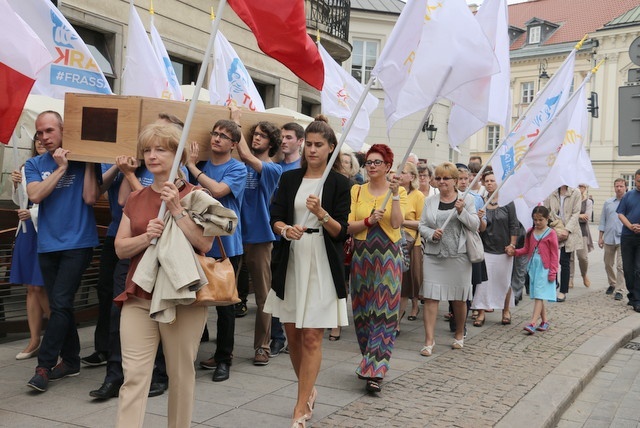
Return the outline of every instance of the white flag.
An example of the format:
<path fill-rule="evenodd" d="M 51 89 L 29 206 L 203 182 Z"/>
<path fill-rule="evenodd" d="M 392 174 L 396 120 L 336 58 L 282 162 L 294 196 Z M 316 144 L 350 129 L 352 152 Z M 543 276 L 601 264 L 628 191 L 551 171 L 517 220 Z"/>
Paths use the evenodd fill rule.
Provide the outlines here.
<path fill-rule="evenodd" d="M 558 110 L 567 101 L 573 78 L 575 56 L 576 50 L 574 49 L 565 60 L 556 74 L 536 97 L 527 114 L 505 139 L 492 163 L 492 167 L 497 181 L 501 182 L 513 169 L 540 133 L 555 116 Z M 519 186 L 523 179 L 518 178 L 518 174 L 523 171 L 521 167 L 502 187 L 499 194 L 499 204 L 505 205 L 522 194 L 522 190 Z"/>
<path fill-rule="evenodd" d="M 131 3 L 130 8 L 125 64 L 123 75 L 122 95 L 133 95 L 167 99 L 171 99 L 172 95 L 163 65 L 155 52 L 133 3 Z"/>
<path fill-rule="evenodd" d="M 214 47 L 214 59 L 213 68 L 209 85 L 210 103 L 216 105 L 233 105 L 245 107 L 252 111 L 266 111 L 263 102 L 247 70 L 235 51 L 228 41 L 220 31 L 217 31 Z"/>
<path fill-rule="evenodd" d="M 406 4 L 372 73 L 381 83 L 385 92 L 385 114 L 387 121 L 388 133 L 396 121 L 413 113 L 427 108 L 439 98 L 444 97 L 469 109 L 464 100 L 454 93 L 456 88 L 468 82 L 490 76 L 500 70 L 492 47 L 464 0 L 412 0 Z"/>
<path fill-rule="evenodd" d="M 343 129 L 350 117 L 365 88 L 333 59 L 321 44 L 317 45 L 324 64 L 324 83 L 321 93 L 322 111 L 326 114 L 341 119 Z M 355 119 L 345 141 L 353 150 L 359 151 L 362 147 L 369 132 L 370 126 L 369 117 L 377 107 L 378 99 L 369 93 Z"/>
<path fill-rule="evenodd" d="M 169 90 L 171 93 L 171 99 L 181 101 L 185 100 L 184 99 L 175 71 L 163 42 L 156 28 L 153 23 L 153 16 L 150 25 L 151 42 L 156 55 L 160 61 L 164 68 L 165 76 L 169 84 Z"/>
<path fill-rule="evenodd" d="M 511 97 L 510 92 L 510 67 L 508 23 L 508 7 L 505 0 L 485 0 L 475 16 L 482 29 L 493 48 L 500 67 L 500 72 L 488 77 L 473 81 L 463 85 L 455 91 L 460 99 L 469 98 L 462 104 L 454 104 L 450 115 L 448 129 L 449 140 L 452 147 L 456 147 L 485 126 L 489 121 L 498 124 L 508 129 L 510 122 Z M 463 105 L 471 106 L 472 110 L 467 110 Z"/>
<path fill-rule="evenodd" d="M 29 25 L 42 41 L 54 59 L 52 63 L 41 70 L 31 92 L 63 100 L 65 92 L 112 94 L 111 89 L 103 73 L 88 48 L 71 25 L 50 0 L 9 0 L 9 4 L 20 17 Z"/>
<path fill-rule="evenodd" d="M 562 185 L 577 187 L 581 182 L 593 187 L 598 187 L 593 169 L 584 145 L 587 141 L 588 135 L 588 115 L 586 103 L 586 84 L 589 80 L 590 74 L 577 91 L 575 95 L 540 139 L 531 151 L 532 159 L 529 154 L 524 158 L 525 173 L 532 178 L 524 184 L 520 184 L 527 204 L 533 205 L 545 199 L 549 194 Z"/>

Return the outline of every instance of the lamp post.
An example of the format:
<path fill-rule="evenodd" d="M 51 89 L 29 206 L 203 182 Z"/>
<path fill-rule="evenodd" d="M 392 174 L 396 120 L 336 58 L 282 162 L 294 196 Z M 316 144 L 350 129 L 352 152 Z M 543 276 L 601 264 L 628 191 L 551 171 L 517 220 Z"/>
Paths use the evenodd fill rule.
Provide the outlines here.
<path fill-rule="evenodd" d="M 539 64 L 538 86 L 538 91 L 542 90 L 541 89 L 541 83 L 544 79 L 545 82 L 550 79 L 550 77 L 546 70 L 547 66 L 548 66 L 548 62 L 546 59 L 542 59 Z"/>
<path fill-rule="evenodd" d="M 428 117 L 427 121 L 423 123 L 422 132 L 427 132 L 427 137 L 431 143 L 433 142 L 436 137 L 437 132 L 438 128 L 434 126 L 433 121 L 433 116 L 430 114 Z"/>

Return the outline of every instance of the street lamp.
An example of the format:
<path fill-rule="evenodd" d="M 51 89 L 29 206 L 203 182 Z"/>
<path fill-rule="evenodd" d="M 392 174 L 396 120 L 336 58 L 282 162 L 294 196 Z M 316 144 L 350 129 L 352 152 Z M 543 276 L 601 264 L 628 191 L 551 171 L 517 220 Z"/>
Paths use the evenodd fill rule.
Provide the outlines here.
<path fill-rule="evenodd" d="M 432 144 L 433 141 L 436 137 L 437 132 L 438 128 L 434 126 L 433 121 L 433 116 L 434 115 L 430 114 L 426 122 L 423 124 L 422 131 L 427 133 L 427 137 Z"/>
<path fill-rule="evenodd" d="M 547 66 L 548 66 L 548 62 L 546 59 L 542 59 L 539 64 L 539 67 L 538 92 L 541 88 L 541 82 L 542 80 L 546 81 L 550 79 L 550 77 L 546 70 Z"/>

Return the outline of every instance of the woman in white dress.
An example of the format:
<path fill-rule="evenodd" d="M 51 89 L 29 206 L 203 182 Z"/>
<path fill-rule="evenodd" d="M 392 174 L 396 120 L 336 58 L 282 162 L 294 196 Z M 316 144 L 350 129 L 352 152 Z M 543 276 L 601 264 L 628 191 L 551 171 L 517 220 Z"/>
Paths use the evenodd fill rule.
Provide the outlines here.
<path fill-rule="evenodd" d="M 324 116 L 320 116 L 305 130 L 305 140 L 300 169 L 287 171 L 282 176 L 271 209 L 271 225 L 275 233 L 283 236 L 282 244 L 272 257 L 272 288 L 265 303 L 264 310 L 279 318 L 284 325 L 288 341 L 290 358 L 299 382 L 297 400 L 293 413 L 293 428 L 305 427 L 306 421 L 311 419 L 317 392 L 314 386 L 321 365 L 322 353 L 321 349 L 324 329 L 348 325 L 343 260 L 343 243 L 346 237 L 350 200 L 349 194 L 350 188 L 349 180 L 334 169 L 329 173 L 319 197 L 314 194 L 331 155 L 337 144 L 336 136 Z M 311 213 L 305 223 L 301 224 L 307 210 Z"/>

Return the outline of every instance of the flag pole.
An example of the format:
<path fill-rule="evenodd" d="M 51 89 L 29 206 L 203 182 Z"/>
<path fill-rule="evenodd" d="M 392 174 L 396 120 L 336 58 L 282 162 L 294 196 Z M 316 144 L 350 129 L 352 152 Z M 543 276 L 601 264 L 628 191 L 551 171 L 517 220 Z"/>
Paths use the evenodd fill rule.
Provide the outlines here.
<path fill-rule="evenodd" d="M 12 149 L 14 161 L 14 170 L 20 171 L 19 161 L 18 144 L 21 137 L 23 125 L 21 123 L 14 131 L 11 138 L 12 142 Z M 28 202 L 28 196 L 23 193 L 23 188 L 21 182 L 17 188 L 16 192 L 18 197 L 18 201 L 20 209 L 26 209 Z M 19 220 L 19 227 L 21 227 L 23 233 L 27 232 L 26 224 L 21 220 Z"/>
<path fill-rule="evenodd" d="M 365 101 L 368 94 L 374 82 L 375 78 L 371 76 L 362 93 L 344 128 L 337 146 L 335 148 L 329 160 L 321 178 L 313 195 L 319 195 L 330 172 L 332 167 L 340 153 L 340 150 L 344 143 L 348 134 L 351 129 L 356 117 Z M 304 215 L 300 224 L 304 225 L 308 219 L 311 212 L 307 210 Z"/>
<path fill-rule="evenodd" d="M 227 0 L 220 0 L 215 17 L 212 12 L 212 28 L 211 33 L 197 80 L 184 124 L 181 138 L 175 156 L 168 181 L 172 182 L 175 180 L 180 164 L 180 160 L 186 144 L 190 128 L 198 101 L 200 89 L 202 88 L 203 83 L 216 36 Z M 157 218 L 163 219 L 166 209 L 166 204 L 163 200 Z M 152 244 L 158 242 L 155 238 Z"/>
<path fill-rule="evenodd" d="M 499 191 L 510 177 L 514 175 L 515 171 L 521 164 L 527 155 L 532 149 L 540 138 L 544 135 L 551 125 L 570 102 L 591 79 L 592 75 L 597 72 L 598 69 L 604 61 L 603 58 L 588 74 L 580 85 L 563 105 L 556 114 L 546 125 L 529 146 L 525 152 L 516 164 L 502 181 L 497 189 L 489 197 L 485 204 L 481 209 L 485 210 L 488 205 L 499 192 Z"/>

